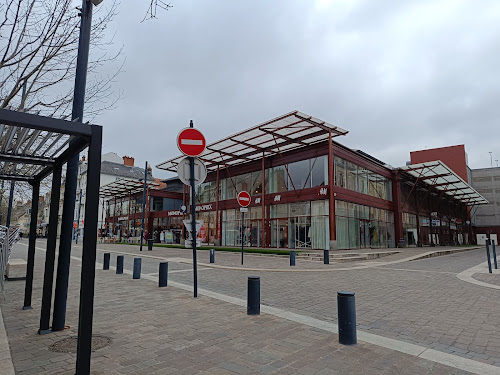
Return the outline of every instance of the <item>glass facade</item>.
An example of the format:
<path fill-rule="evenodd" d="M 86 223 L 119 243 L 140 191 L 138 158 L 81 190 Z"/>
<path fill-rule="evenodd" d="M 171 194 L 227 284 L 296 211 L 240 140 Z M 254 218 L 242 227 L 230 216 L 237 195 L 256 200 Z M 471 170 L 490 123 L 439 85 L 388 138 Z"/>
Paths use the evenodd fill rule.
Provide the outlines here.
<path fill-rule="evenodd" d="M 388 247 L 395 247 L 394 234 L 394 212 L 376 208 L 338 200 L 336 202 L 336 222 L 337 244 L 339 249 L 373 248 Z"/>
<path fill-rule="evenodd" d="M 392 181 L 389 179 L 355 164 L 349 162 L 336 156 L 334 161 L 335 171 L 334 173 L 335 177 L 334 185 L 361 193 L 371 195 L 371 196 L 387 200 L 392 201 Z"/>

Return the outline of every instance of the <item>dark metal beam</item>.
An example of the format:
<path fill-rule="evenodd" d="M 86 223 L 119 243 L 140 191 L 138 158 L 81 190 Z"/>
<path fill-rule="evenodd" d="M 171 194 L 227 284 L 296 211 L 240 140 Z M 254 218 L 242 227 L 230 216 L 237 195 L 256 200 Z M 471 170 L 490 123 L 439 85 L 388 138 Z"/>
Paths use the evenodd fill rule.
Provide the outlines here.
<path fill-rule="evenodd" d="M 43 334 L 50 333 L 50 317 L 54 272 L 55 252 L 57 236 L 59 203 L 61 183 L 61 176 L 62 166 L 55 166 L 52 177 L 52 182 L 49 219 L 46 256 L 45 263 L 43 290 L 39 334 Z"/>
<path fill-rule="evenodd" d="M 37 218 L 38 214 L 39 196 L 39 189 L 40 185 L 39 182 L 33 184 L 32 189 L 31 219 L 30 223 L 28 249 L 27 266 L 25 288 L 24 303 L 23 310 L 32 309 L 31 305 L 32 297 L 33 275 L 35 252 L 36 236 Z"/>
<path fill-rule="evenodd" d="M 0 123 L 7 125 L 33 129 L 45 131 L 80 136 L 90 136 L 91 132 L 91 125 L 46 117 L 22 112 L 0 109 Z"/>
<path fill-rule="evenodd" d="M 7 154 L 0 154 L 0 161 L 2 161 L 16 163 L 32 164 L 39 165 L 47 165 L 52 164 L 56 161 L 54 160 L 55 159 L 32 156 L 19 155 Z"/>

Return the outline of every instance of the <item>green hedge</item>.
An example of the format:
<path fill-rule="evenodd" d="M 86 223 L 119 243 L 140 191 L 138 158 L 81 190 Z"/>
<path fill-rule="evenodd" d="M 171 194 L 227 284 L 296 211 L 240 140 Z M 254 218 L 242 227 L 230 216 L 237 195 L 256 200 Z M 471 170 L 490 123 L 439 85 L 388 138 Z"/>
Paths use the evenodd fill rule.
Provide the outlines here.
<path fill-rule="evenodd" d="M 289 256 L 290 252 L 289 250 L 270 249 L 250 248 L 245 248 L 244 251 L 246 253 L 270 254 L 279 255 L 285 255 Z M 206 246 L 202 246 L 197 248 L 199 250 L 205 250 L 214 249 L 218 251 L 233 252 L 241 252 L 241 248 L 230 248 L 224 247 Z M 181 245 L 174 245 L 154 243 L 153 247 L 175 248 L 178 249 L 191 250 L 191 248 L 186 248 Z M 129 243 L 117 242 L 117 244 L 126 245 L 133 245 L 137 246 L 139 244 L 133 243 Z M 147 243 L 143 245 L 147 248 Z M 301 251 L 297 251 L 298 254 Z"/>

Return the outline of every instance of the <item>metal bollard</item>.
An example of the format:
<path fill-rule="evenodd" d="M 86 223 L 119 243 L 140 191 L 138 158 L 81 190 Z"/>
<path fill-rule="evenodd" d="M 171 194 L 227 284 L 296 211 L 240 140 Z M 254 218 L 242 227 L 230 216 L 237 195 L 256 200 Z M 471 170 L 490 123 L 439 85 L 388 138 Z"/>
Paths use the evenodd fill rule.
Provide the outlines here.
<path fill-rule="evenodd" d="M 324 264 L 329 264 L 330 262 L 329 254 L 329 250 L 324 250 Z"/>
<path fill-rule="evenodd" d="M 134 258 L 133 273 L 133 279 L 140 279 L 141 273 L 141 267 L 142 259 L 140 258 Z"/>
<path fill-rule="evenodd" d="M 103 270 L 109 270 L 110 264 L 110 253 L 104 253 L 104 257 Z"/>
<path fill-rule="evenodd" d="M 116 270 L 116 274 L 123 274 L 123 269 L 124 257 L 123 255 L 119 255 L 118 257 L 117 255 L 117 263 Z"/>
<path fill-rule="evenodd" d="M 356 321 L 355 300 L 355 293 L 346 291 L 337 291 L 338 315 L 339 343 L 345 345 L 353 345 L 357 343 Z"/>
<path fill-rule="evenodd" d="M 161 287 L 166 287 L 168 282 L 168 262 L 160 262 L 159 267 L 159 282 L 158 286 Z"/>
<path fill-rule="evenodd" d="M 248 283 L 247 306 L 247 315 L 260 315 L 260 277 L 256 276 L 248 276 Z"/>
<path fill-rule="evenodd" d="M 495 269 L 498 269 L 497 258 L 496 253 L 496 249 L 495 240 L 492 240 L 492 249 L 493 253 L 494 265 Z"/>
<path fill-rule="evenodd" d="M 214 263 L 215 261 L 215 251 L 214 249 L 210 249 L 210 263 Z"/>
<path fill-rule="evenodd" d="M 147 240 L 148 250 L 151 251 L 152 251 L 153 247 L 153 243 L 154 241 L 153 239 L 149 239 Z"/>
<path fill-rule="evenodd" d="M 290 266 L 295 266 L 296 264 L 296 251 L 290 251 Z"/>
<path fill-rule="evenodd" d="M 492 269 L 490 253 L 489 247 L 490 239 L 486 240 L 486 247 L 487 257 L 489 273 L 492 273 Z"/>

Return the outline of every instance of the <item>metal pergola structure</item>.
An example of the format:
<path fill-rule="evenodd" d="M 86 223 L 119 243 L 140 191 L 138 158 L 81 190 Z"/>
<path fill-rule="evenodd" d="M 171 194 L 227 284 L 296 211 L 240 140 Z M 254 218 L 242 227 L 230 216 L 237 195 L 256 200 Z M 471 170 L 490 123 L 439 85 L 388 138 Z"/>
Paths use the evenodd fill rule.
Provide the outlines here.
<path fill-rule="evenodd" d="M 32 186 L 32 199 L 26 280 L 23 310 L 31 309 L 37 221 L 40 184 L 42 180 L 52 174 L 50 213 L 46 253 L 39 334 L 51 333 L 50 318 L 55 262 L 55 257 L 62 169 L 65 163 L 88 146 L 88 176 L 86 190 L 87 203 L 85 207 L 85 223 L 83 245 L 78 330 L 78 345 L 76 361 L 76 374 L 88 373 L 90 368 L 96 256 L 97 226 L 102 135 L 102 126 L 73 122 L 4 109 L 0 109 L 0 179 L 14 181 L 26 181 Z M 60 281 L 59 274 L 69 273 L 69 264 L 58 264 L 56 290 Z M 63 304 L 65 313 L 66 301 L 57 301 L 57 294 L 53 304 Z M 61 266 L 67 269 L 60 270 Z"/>
<path fill-rule="evenodd" d="M 142 192 L 144 189 L 144 182 L 138 180 L 120 179 L 100 187 L 99 192 L 100 196 L 106 200 L 111 198 L 118 199 L 127 197 L 134 194 Z M 159 184 L 155 182 L 146 182 L 146 188 L 155 189 L 159 187 Z"/>

